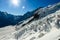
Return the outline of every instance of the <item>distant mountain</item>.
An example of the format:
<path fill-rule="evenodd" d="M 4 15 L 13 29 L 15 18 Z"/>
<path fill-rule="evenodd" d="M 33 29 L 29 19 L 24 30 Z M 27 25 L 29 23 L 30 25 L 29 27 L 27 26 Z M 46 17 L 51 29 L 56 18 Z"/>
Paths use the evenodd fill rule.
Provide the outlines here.
<path fill-rule="evenodd" d="M 22 17 L 22 15 L 17 16 L 19 15 L 15 16 L 16 15 L 9 14 L 6 12 L 4 12 L 0 11 L 0 27 L 2 27 L 10 25 L 15 25 L 20 22 L 29 18 L 32 16 L 33 16 L 34 13 L 30 12 L 25 13 Z"/>
<path fill-rule="evenodd" d="M 14 17 L 16 16 L 6 13 L 8 12 L 1 12 L 0 10 L 0 27 L 7 26 L 7 25 L 11 25 L 12 23 L 12 26 L 15 22 Z M 14 23 L 13 24 L 13 22 L 14 22 Z"/>
<path fill-rule="evenodd" d="M 21 15 L 17 16 L 10 14 L 9 14 L 6 12 L 1 12 L 0 10 L 0 27 L 2 27 L 10 25 L 15 25 L 19 22 L 25 20 L 33 15 L 33 13 L 29 12 L 28 12 L 22 16 Z"/>
<path fill-rule="evenodd" d="M 18 23 L 18 19 L 19 21 L 22 16 L 20 15 L 21 16 L 17 16 L 10 14 L 9 14 L 6 12 L 1 12 L 0 10 L 0 27 L 2 27 L 10 25 L 15 25 Z"/>

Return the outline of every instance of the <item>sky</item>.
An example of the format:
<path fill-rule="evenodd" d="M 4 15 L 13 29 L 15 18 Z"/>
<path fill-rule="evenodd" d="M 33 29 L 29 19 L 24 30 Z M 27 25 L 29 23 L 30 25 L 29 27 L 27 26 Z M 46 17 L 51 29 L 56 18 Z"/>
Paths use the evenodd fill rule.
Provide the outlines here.
<path fill-rule="evenodd" d="M 54 4 L 60 2 L 60 0 L 0 0 L 0 11 L 6 12 L 10 14 L 17 15 L 22 15 L 29 11 L 31 11 L 39 7 L 43 7 Z"/>

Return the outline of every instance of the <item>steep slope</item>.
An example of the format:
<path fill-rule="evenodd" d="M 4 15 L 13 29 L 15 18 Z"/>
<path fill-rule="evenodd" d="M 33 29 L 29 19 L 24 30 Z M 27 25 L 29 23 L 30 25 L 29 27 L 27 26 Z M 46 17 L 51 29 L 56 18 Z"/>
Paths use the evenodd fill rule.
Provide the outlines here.
<path fill-rule="evenodd" d="M 60 27 L 60 23 L 59 23 L 60 21 L 59 20 L 60 20 L 60 14 L 59 13 L 60 13 L 60 3 L 56 4 L 52 6 L 47 8 L 46 6 L 45 8 L 41 8 L 41 9 L 37 10 L 38 14 L 39 14 L 39 19 L 34 18 L 34 16 L 31 17 L 30 19 L 28 19 L 23 23 L 22 24 L 16 27 L 17 33 L 16 33 L 17 35 L 16 35 L 16 39 L 20 39 L 20 40 L 35 40 L 35 39 L 37 40 L 38 38 L 43 37 L 45 34 L 49 33 L 50 31 L 54 29 L 55 30 L 54 28 L 56 28 L 58 31 Z M 52 31 L 52 34 L 53 32 L 55 33 L 54 31 Z M 33 21 L 30 21 L 31 20 L 33 19 Z M 56 33 L 59 34 L 60 32 Z M 41 39 L 41 40 L 44 40 L 44 39 Z M 47 15 L 49 15 L 47 16 Z M 24 25 L 22 26 L 22 25 Z M 51 34 L 51 35 L 53 35 Z M 58 36 L 58 35 L 56 37 Z M 47 9 L 48 9 L 48 10 Z M 30 21 L 30 22 L 29 22 Z M 54 36 L 53 36 L 54 37 Z M 47 40 L 48 40 L 48 39 Z M 53 40 L 53 39 L 52 39 Z"/>
<path fill-rule="evenodd" d="M 57 39 L 57 38 L 59 38 L 59 35 L 60 35 L 60 29 L 59 28 L 60 28 L 60 23 L 59 22 L 60 22 L 59 20 L 60 20 L 60 17 L 59 16 L 60 16 L 60 10 L 55 12 L 55 13 L 52 14 L 45 17 L 46 17 L 40 20 L 37 20 L 30 23 L 31 23 L 24 26 L 23 28 L 20 28 L 20 30 L 17 31 L 17 33 L 16 33 L 17 35 L 16 36 L 19 40 L 40 40 L 40 38 L 41 38 L 41 40 L 55 40 L 55 38 Z M 52 37 L 50 35 L 53 35 Z M 43 38 L 46 38 L 46 39 L 43 39 Z M 49 39 L 48 39 L 49 36 Z M 54 35 L 53 34 L 54 34 Z M 42 38 L 41 37 L 42 37 Z M 47 37 L 47 38 L 46 37 Z"/>

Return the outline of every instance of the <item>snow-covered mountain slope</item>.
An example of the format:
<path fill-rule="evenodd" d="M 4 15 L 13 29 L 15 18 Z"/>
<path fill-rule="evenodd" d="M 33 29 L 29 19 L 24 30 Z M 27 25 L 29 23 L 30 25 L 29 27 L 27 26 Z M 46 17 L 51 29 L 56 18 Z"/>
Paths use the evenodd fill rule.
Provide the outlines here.
<path fill-rule="evenodd" d="M 56 12 L 47 16 L 42 19 L 39 19 L 39 20 L 34 21 L 24 26 L 23 28 L 20 28 L 20 30 L 18 30 L 16 33 L 17 35 L 15 35 L 19 40 L 57 40 L 57 38 L 59 38 L 60 37 L 60 10 L 56 11 Z M 46 38 L 46 39 L 43 38 Z M 52 35 L 53 35 L 53 36 Z M 51 36 L 52 36 L 52 37 Z M 47 38 L 46 37 L 47 37 Z"/>
<path fill-rule="evenodd" d="M 23 22 L 23 23 L 19 25 L 15 25 L 14 27 L 11 26 L 2 28 L 0 29 L 1 33 L 0 31 L 1 36 L 0 34 L 0 40 L 60 40 L 60 3 L 46 7 L 38 9 L 35 13 L 36 14 L 24 21 Z M 38 18 L 38 16 L 39 16 L 39 17 Z M 4 32 L 4 30 L 5 30 L 5 31 Z"/>
<path fill-rule="evenodd" d="M 26 20 L 24 23 L 18 26 L 17 26 L 16 30 L 18 30 L 17 32 L 19 33 L 15 33 L 19 35 L 16 35 L 17 39 L 20 39 L 20 40 L 34 40 L 35 39 L 37 40 L 38 37 L 41 37 L 48 33 L 52 30 L 52 27 L 55 30 L 54 27 L 59 30 L 59 27 L 60 27 L 59 19 L 60 20 L 60 3 L 57 4 L 50 7 L 49 8 L 42 8 L 36 12 L 39 12 L 39 19 L 37 20 L 35 19 L 29 23 L 29 20 L 30 20 L 35 17 L 34 16 Z M 46 9 L 48 9 L 47 11 Z M 23 27 L 22 25 L 24 25 Z M 25 22 L 28 21 L 28 22 Z M 45 10 L 43 11 L 43 10 Z M 46 13 L 44 14 L 44 13 Z M 44 17 L 43 16 L 44 15 Z M 45 16 L 47 16 L 45 17 Z M 42 16 L 41 15 L 42 15 Z M 42 18 L 41 18 L 42 17 Z M 20 28 L 19 28 L 20 27 Z M 42 39 L 43 40 L 43 39 Z"/>

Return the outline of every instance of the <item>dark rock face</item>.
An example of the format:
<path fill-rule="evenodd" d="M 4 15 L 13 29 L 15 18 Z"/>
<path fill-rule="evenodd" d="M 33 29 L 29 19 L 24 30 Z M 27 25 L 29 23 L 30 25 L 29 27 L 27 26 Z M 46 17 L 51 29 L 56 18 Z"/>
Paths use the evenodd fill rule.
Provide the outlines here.
<path fill-rule="evenodd" d="M 37 20 L 39 18 L 39 14 L 37 13 L 36 12 L 33 16 L 33 18 L 31 19 L 26 23 L 21 26 L 26 26 L 24 25 L 28 24 L 34 20 Z"/>
<path fill-rule="evenodd" d="M 59 38 L 58 40 L 60 40 Z"/>
<path fill-rule="evenodd" d="M 35 13 L 34 16 L 35 19 L 38 19 L 39 18 L 39 14 L 37 13 Z"/>

